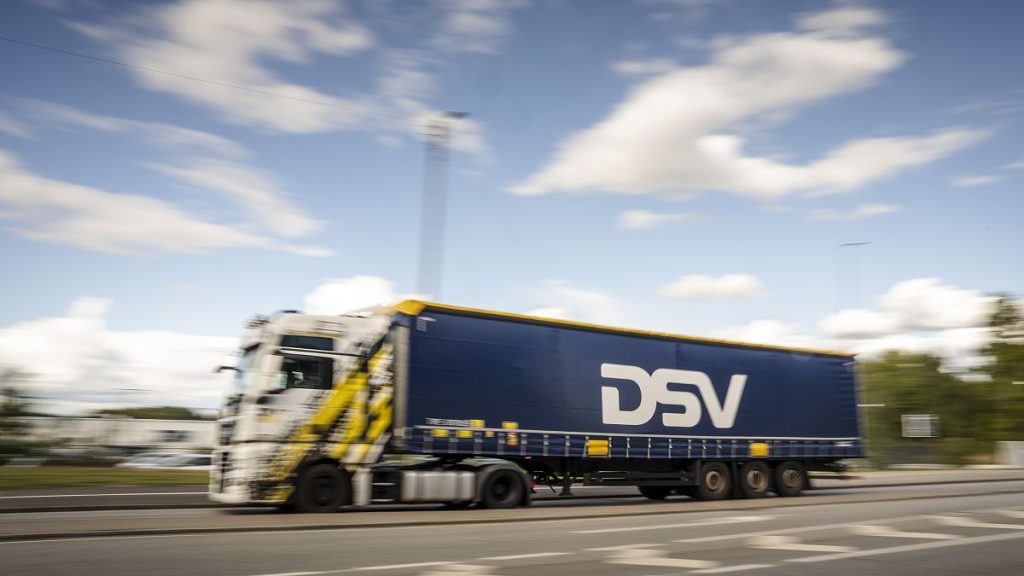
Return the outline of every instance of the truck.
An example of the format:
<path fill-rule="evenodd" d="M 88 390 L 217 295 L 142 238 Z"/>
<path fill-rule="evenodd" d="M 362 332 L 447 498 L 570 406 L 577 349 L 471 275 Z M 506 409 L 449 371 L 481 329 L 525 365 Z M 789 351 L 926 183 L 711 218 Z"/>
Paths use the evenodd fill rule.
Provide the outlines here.
<path fill-rule="evenodd" d="M 677 494 L 705 500 L 798 495 L 809 486 L 810 472 L 840 471 L 847 460 L 861 456 L 854 357 L 841 352 L 754 344 L 612 327 L 409 300 L 384 308 L 371 308 L 343 315 L 313 315 L 290 311 L 251 320 L 234 367 L 233 389 L 220 413 L 209 489 L 210 499 L 221 504 L 268 505 L 314 513 L 386 503 L 442 503 L 452 507 L 510 508 L 529 504 L 536 485 L 547 485 L 567 496 L 575 485 L 636 486 L 642 496 L 657 501 Z"/>

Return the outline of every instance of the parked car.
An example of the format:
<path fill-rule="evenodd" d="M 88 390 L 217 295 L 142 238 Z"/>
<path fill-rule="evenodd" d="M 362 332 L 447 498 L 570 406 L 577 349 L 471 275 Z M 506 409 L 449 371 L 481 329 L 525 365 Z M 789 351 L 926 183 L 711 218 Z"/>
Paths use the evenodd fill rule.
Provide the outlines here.
<path fill-rule="evenodd" d="M 146 468 L 150 469 L 187 470 L 195 470 L 210 471 L 212 463 L 212 456 L 209 454 L 178 454 L 173 456 L 169 456 L 158 460 Z"/>
<path fill-rule="evenodd" d="M 138 454 L 114 466 L 117 468 L 140 469 L 151 468 L 161 460 L 182 455 L 180 452 L 156 451 L 151 451 Z"/>

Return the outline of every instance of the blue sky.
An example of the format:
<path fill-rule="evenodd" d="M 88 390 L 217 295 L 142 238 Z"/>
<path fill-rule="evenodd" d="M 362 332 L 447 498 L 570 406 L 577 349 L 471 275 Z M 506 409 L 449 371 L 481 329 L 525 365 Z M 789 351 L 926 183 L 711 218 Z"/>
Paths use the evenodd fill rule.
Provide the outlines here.
<path fill-rule="evenodd" d="M 227 355 L 248 316 L 289 307 L 329 313 L 415 294 L 426 123 L 444 109 L 470 113 L 453 127 L 442 291 L 434 296 L 448 303 L 703 335 L 848 349 L 869 357 L 891 347 L 941 354 L 952 369 L 976 365 L 993 292 L 1021 294 L 1021 184 L 1024 180 L 1022 7 L 1016 2 L 743 2 L 730 0 L 331 2 L 21 0 L 0 5 L 0 255 L 5 280 L 0 286 L 0 365 L 32 372 L 36 393 L 55 409 L 73 410 L 111 402 L 215 407 L 224 383 L 207 372 Z"/>

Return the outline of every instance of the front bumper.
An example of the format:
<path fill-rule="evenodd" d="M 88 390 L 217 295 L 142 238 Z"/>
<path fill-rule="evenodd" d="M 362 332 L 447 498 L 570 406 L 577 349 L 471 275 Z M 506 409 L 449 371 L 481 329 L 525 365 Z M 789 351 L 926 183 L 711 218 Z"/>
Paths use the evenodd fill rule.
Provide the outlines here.
<path fill-rule="evenodd" d="M 262 462 L 265 454 L 269 454 L 273 445 L 268 443 L 248 443 L 219 448 L 215 452 L 209 480 L 208 498 L 215 503 L 227 505 L 278 505 L 286 502 L 291 490 L 289 486 L 268 486 L 264 477 Z"/>

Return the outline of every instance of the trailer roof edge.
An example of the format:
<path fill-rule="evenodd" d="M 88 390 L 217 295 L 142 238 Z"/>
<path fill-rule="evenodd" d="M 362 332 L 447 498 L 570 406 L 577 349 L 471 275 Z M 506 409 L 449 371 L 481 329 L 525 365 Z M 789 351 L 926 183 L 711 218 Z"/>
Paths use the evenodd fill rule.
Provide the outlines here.
<path fill-rule="evenodd" d="M 784 351 L 850 358 L 855 357 L 853 353 L 834 350 L 751 343 L 735 340 L 700 337 L 664 332 L 633 329 L 581 322 L 458 306 L 418 300 L 404 300 L 391 306 L 391 312 L 417 316 L 428 308 L 462 314 L 506 319 L 518 321 L 623 334 L 660 338 L 666 338 L 674 340 L 777 351 Z"/>

